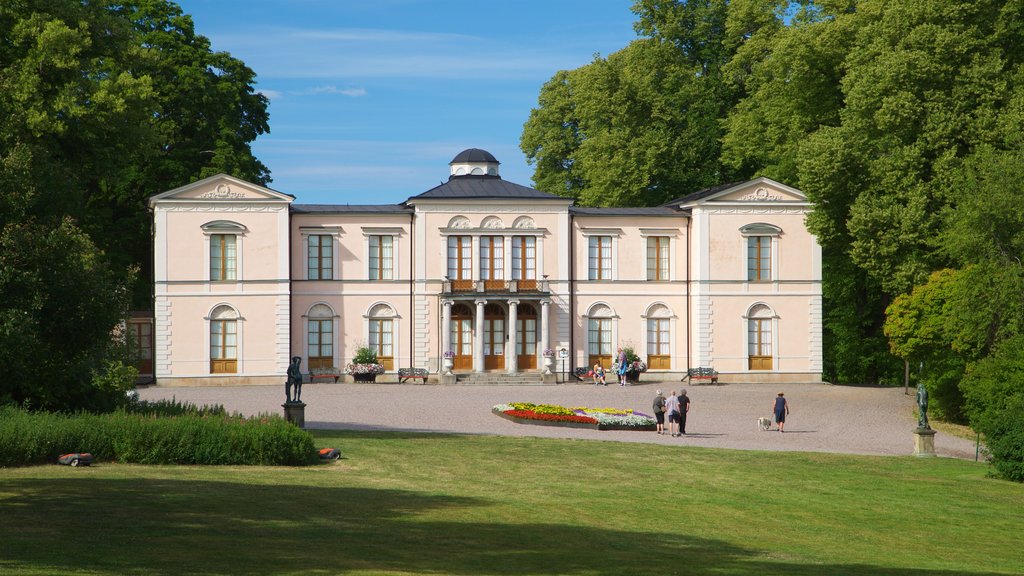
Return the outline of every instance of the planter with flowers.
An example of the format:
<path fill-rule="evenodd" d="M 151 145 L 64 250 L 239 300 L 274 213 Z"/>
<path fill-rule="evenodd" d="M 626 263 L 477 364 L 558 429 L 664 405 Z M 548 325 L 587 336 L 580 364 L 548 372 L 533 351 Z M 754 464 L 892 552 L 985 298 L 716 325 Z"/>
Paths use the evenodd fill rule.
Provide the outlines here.
<path fill-rule="evenodd" d="M 555 350 L 550 348 L 545 348 L 542 353 L 545 374 L 549 374 L 553 372 L 554 360 L 555 354 Z"/>
<path fill-rule="evenodd" d="M 448 350 L 443 353 L 442 366 L 443 370 L 443 374 L 452 374 L 452 371 L 455 354 L 454 350 Z"/>
<path fill-rule="evenodd" d="M 385 367 L 381 364 L 377 363 L 376 353 L 370 348 L 365 346 L 358 348 L 352 362 L 346 365 L 345 372 L 353 377 L 354 382 L 375 382 L 376 376 L 385 372 Z"/>

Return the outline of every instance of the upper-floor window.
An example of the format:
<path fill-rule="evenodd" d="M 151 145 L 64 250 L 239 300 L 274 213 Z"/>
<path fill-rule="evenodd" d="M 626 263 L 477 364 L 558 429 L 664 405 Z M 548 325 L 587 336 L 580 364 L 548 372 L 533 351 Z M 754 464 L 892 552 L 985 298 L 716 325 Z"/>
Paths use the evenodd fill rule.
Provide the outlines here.
<path fill-rule="evenodd" d="M 516 236 L 511 239 L 512 243 L 512 278 L 516 280 L 536 280 L 536 238 L 532 236 Z"/>
<path fill-rule="evenodd" d="M 486 280 L 500 280 L 504 279 L 504 246 L 503 242 L 504 238 L 499 236 L 482 236 L 480 239 L 480 263 L 481 279 Z"/>
<path fill-rule="evenodd" d="M 448 261 L 448 278 L 452 280 L 471 280 L 472 253 L 470 236 L 448 236 L 448 253 L 447 257 Z"/>
<path fill-rule="evenodd" d="M 745 237 L 747 250 L 747 281 L 771 281 L 773 277 L 772 269 L 774 256 L 773 251 L 773 244 L 783 231 L 775 225 L 764 223 L 755 223 L 746 225 L 740 228 L 741 235 Z"/>
<path fill-rule="evenodd" d="M 612 240 L 611 236 L 589 236 L 589 280 L 608 280 L 612 279 Z"/>
<path fill-rule="evenodd" d="M 647 281 L 658 281 L 669 280 L 669 237 L 661 236 L 649 236 L 647 239 Z"/>
<path fill-rule="evenodd" d="M 393 257 L 394 237 L 390 235 L 369 235 L 369 280 L 388 280 L 393 279 Z"/>
<path fill-rule="evenodd" d="M 310 235 L 308 238 L 308 279 L 313 280 L 327 280 L 333 278 L 333 237 L 329 235 Z"/>
<path fill-rule="evenodd" d="M 772 238 L 769 236 L 751 236 L 747 238 L 747 244 L 748 248 L 747 252 L 748 272 L 747 277 L 749 281 L 767 281 L 772 279 L 771 270 L 771 246 Z"/>
<path fill-rule="evenodd" d="M 210 281 L 221 281 L 236 280 L 237 256 L 237 237 L 233 234 L 211 234 L 210 239 Z"/>

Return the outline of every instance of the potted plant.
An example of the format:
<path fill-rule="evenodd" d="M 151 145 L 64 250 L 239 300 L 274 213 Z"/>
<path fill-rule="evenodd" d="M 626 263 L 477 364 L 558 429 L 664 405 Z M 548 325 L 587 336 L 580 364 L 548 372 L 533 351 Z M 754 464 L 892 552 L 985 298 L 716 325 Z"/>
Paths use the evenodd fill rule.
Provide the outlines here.
<path fill-rule="evenodd" d="M 626 355 L 628 368 L 626 377 L 630 383 L 639 383 L 640 374 L 647 371 L 647 365 L 643 362 L 635 351 L 632 346 L 626 346 L 622 348 Z"/>
<path fill-rule="evenodd" d="M 385 367 L 381 364 L 377 363 L 376 353 L 370 348 L 366 346 L 358 348 L 352 362 L 346 365 L 345 372 L 353 377 L 355 382 L 375 382 L 376 375 L 385 373 Z"/>
<path fill-rule="evenodd" d="M 453 350 L 448 350 L 443 353 L 443 368 L 444 374 L 451 374 L 453 366 L 454 358 L 456 354 Z"/>
<path fill-rule="evenodd" d="M 542 353 L 544 364 L 545 370 L 550 373 L 554 364 L 555 350 L 551 348 L 545 348 Z"/>

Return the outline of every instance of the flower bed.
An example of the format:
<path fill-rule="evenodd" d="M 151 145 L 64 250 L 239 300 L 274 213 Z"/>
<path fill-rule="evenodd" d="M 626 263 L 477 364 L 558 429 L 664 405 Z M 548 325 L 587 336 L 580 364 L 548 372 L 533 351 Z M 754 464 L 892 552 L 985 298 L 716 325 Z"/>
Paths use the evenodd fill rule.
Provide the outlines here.
<path fill-rule="evenodd" d="M 495 414 L 518 423 L 595 429 L 602 430 L 626 430 L 649 431 L 656 429 L 656 423 L 653 417 L 627 409 L 578 407 L 570 408 L 552 405 L 537 405 L 529 403 L 496 404 L 492 409 Z"/>

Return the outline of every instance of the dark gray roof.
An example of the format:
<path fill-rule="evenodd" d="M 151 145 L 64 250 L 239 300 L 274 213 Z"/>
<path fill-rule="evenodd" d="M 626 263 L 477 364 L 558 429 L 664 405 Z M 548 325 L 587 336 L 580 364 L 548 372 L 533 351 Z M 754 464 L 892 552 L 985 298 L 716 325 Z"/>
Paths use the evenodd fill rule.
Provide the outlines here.
<path fill-rule="evenodd" d="M 454 157 L 450 164 L 470 162 L 487 162 L 500 164 L 500 162 L 490 153 L 488 151 L 476 148 L 470 148 L 462 151 Z"/>
<path fill-rule="evenodd" d="M 345 204 L 341 205 L 329 204 L 291 204 L 291 211 L 294 213 L 408 213 L 411 209 L 399 204 L 373 205 L 353 205 Z"/>
<path fill-rule="evenodd" d="M 569 202 L 569 199 L 503 180 L 497 176 L 475 175 L 451 176 L 449 181 L 418 195 L 411 197 L 407 202 L 419 199 L 499 199 L 564 200 Z"/>
<path fill-rule="evenodd" d="M 611 216 L 658 216 L 677 217 L 689 215 L 687 212 L 677 210 L 668 206 L 648 207 L 583 207 L 571 206 L 569 209 L 570 213 L 578 215 Z"/>
<path fill-rule="evenodd" d="M 701 190 L 673 200 L 662 205 L 663 206 L 673 206 L 698 200 L 739 185 L 747 181 L 737 181 L 719 185 Z"/>

